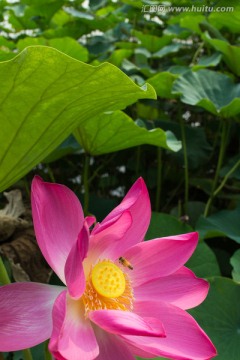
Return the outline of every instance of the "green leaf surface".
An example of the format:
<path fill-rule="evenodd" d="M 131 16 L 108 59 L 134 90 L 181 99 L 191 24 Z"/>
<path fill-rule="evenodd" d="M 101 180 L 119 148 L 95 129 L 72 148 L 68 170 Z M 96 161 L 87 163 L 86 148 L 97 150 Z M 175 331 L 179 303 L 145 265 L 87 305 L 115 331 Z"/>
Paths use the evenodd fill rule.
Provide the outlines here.
<path fill-rule="evenodd" d="M 189 71 L 189 67 L 188 66 L 180 65 L 173 65 L 168 68 L 168 72 L 169 72 L 176 75 L 181 75 Z"/>
<path fill-rule="evenodd" d="M 194 13 L 190 15 L 186 13 L 180 21 L 180 23 L 181 27 L 189 29 L 196 33 L 200 35 L 202 32 L 199 26 L 199 25 L 205 18 L 204 16 L 200 14 Z"/>
<path fill-rule="evenodd" d="M 17 30 L 32 29 L 40 27 L 44 27 L 48 25 L 50 20 L 56 11 L 61 8 L 64 2 L 63 0 L 49 1 L 37 1 L 27 3 L 29 6 L 26 6 L 20 3 L 12 6 L 12 13 L 10 17 L 9 16 L 9 21 Z"/>
<path fill-rule="evenodd" d="M 194 317 L 200 325 L 206 332 L 216 347 L 218 353 L 217 360 L 237 360 L 240 353 L 240 308 L 239 304 L 240 294 L 240 285 L 230 279 L 221 277 L 215 277 L 210 280 L 210 290 L 206 300 L 198 307 L 189 311 Z"/>
<path fill-rule="evenodd" d="M 153 108 L 152 104 L 144 104 L 139 102 L 139 103 L 136 104 L 137 113 L 140 119 L 148 119 L 149 121 L 158 119 L 159 117 L 159 112 L 157 108 Z M 149 130 L 156 126 L 152 123 L 152 126 Z M 138 123 L 139 126 L 138 120 L 135 121 Z M 142 127 L 146 127 L 146 128 L 148 127 L 144 126 Z"/>
<path fill-rule="evenodd" d="M 164 29 L 163 34 L 168 35 L 172 35 L 176 38 L 180 39 L 184 39 L 188 38 L 191 34 L 191 31 L 188 29 L 183 27 L 176 23 L 177 24 L 171 24 Z"/>
<path fill-rule="evenodd" d="M 176 53 L 184 46 L 180 43 L 173 43 L 175 44 L 171 44 L 164 47 L 157 52 L 156 51 L 153 55 L 153 58 L 161 58 L 168 55 L 175 53 Z"/>
<path fill-rule="evenodd" d="M 175 217 L 174 216 L 163 213 L 152 212 L 152 215 L 150 225 L 147 232 L 146 237 L 147 240 L 162 237 L 181 234 L 186 233 L 194 231 L 193 230 L 190 226 L 182 222 Z"/>
<path fill-rule="evenodd" d="M 124 59 L 129 58 L 132 54 L 134 52 L 130 49 L 118 49 L 114 51 L 113 51 L 111 55 L 108 60 L 108 61 L 116 66 L 120 67 Z"/>
<path fill-rule="evenodd" d="M 203 69 L 196 72 L 189 71 L 180 76 L 173 84 L 173 94 L 179 94 L 183 103 L 199 106 L 216 115 L 228 118 L 237 114 L 240 112 L 240 84 L 235 85 L 230 77 L 223 74 L 208 70 Z"/>
<path fill-rule="evenodd" d="M 185 265 L 191 269 L 192 270 L 193 270 L 196 275 L 196 276 L 204 278 L 221 275 L 220 270 L 215 254 L 207 244 L 203 242 L 200 242 L 191 257 Z"/>
<path fill-rule="evenodd" d="M 229 211 L 231 210 L 223 210 L 212 215 L 206 218 L 202 217 L 201 216 L 196 226 L 197 230 L 200 234 L 201 238 L 208 239 L 206 238 L 221 237 L 227 237 L 239 243 L 240 243 L 240 205 L 235 210 Z"/>
<path fill-rule="evenodd" d="M 33 167 L 41 161 L 57 147 L 74 129 L 83 124 L 96 115 L 105 111 L 111 111 L 123 108 L 141 98 L 155 98 L 154 89 L 150 86 L 138 87 L 126 75 L 113 65 L 107 63 L 94 67 L 80 62 L 52 48 L 37 46 L 27 48 L 14 59 L 0 64 L 0 81 L 1 85 L 0 96 L 1 100 L 0 111 L 1 130 L 0 135 L 0 164 L 1 168 L 0 179 L 0 191 L 4 190 L 27 173 Z"/>
<path fill-rule="evenodd" d="M 234 280 L 238 282 L 240 282 L 240 249 L 238 249 L 233 255 L 230 260 L 230 262 L 233 268 L 232 275 Z"/>
<path fill-rule="evenodd" d="M 238 7 L 236 6 L 240 4 L 237 0 L 235 5 L 234 3 L 234 11 L 217 12 L 213 12 L 209 15 L 208 19 L 210 23 L 218 29 L 226 28 L 230 30 L 233 33 L 240 33 L 240 9 L 239 5 Z"/>
<path fill-rule="evenodd" d="M 129 117 L 125 113 L 120 111 L 109 113 L 104 113 L 91 118 L 74 131 L 75 136 L 86 152 L 92 155 L 99 155 L 116 151 L 144 144 L 148 144 L 162 147 L 174 151 L 178 151 L 181 147 L 181 142 L 179 142 L 171 132 L 166 132 L 159 128 L 148 131 L 147 129 L 140 127 Z"/>
<path fill-rule="evenodd" d="M 27 38 L 21 39 L 19 40 L 17 44 L 18 49 L 21 50 L 29 46 L 33 46 L 40 45 L 49 46 L 55 48 L 60 51 L 76 59 L 85 62 L 89 61 L 88 60 L 88 53 L 87 49 L 80 44 L 75 40 L 73 38 L 67 37 L 58 38 L 52 39 L 46 39 L 42 37 L 38 37 L 34 38 L 30 37 L 25 37 Z"/>
<path fill-rule="evenodd" d="M 230 170 L 236 165 L 239 160 L 239 154 L 238 154 L 232 158 L 229 158 L 227 163 L 222 168 L 220 172 L 220 176 L 223 177 L 225 177 Z M 236 179 L 240 180 L 240 166 L 238 166 L 234 172 L 229 176 L 229 178 Z"/>
<path fill-rule="evenodd" d="M 8 40 L 2 36 L 0 36 L 0 61 L 5 61 L 10 59 L 14 57 L 15 55 L 12 50 L 16 47 L 15 46 L 14 42 Z"/>
<path fill-rule="evenodd" d="M 208 21 L 204 20 L 199 24 L 199 25 L 203 34 L 206 32 L 209 34 L 210 34 L 211 37 L 222 40 L 227 42 L 227 39 L 223 36 L 221 32 L 209 23 Z"/>
<path fill-rule="evenodd" d="M 208 34 L 203 36 L 203 37 L 206 42 L 213 46 L 215 50 L 220 51 L 223 55 L 223 59 L 226 64 L 235 74 L 239 76 L 240 74 L 240 64 L 239 60 L 240 56 L 240 47 L 238 46 L 234 46 L 225 41 L 217 39 L 211 39 Z"/>
<path fill-rule="evenodd" d="M 173 74 L 169 72 L 162 72 L 157 74 L 149 79 L 148 78 L 148 83 L 152 85 L 155 88 L 157 95 L 163 98 L 171 99 L 177 97 L 172 94 L 172 86 L 175 80 L 177 79 L 178 75 Z"/>
<path fill-rule="evenodd" d="M 192 67 L 192 68 L 194 71 L 198 70 L 202 68 L 210 67 L 214 67 L 218 65 L 220 62 L 222 58 L 222 54 L 218 52 L 216 52 L 209 56 L 202 56 L 199 60 L 197 64 Z"/>
<path fill-rule="evenodd" d="M 153 35 L 145 34 L 139 31 L 134 30 L 132 33 L 133 35 L 134 36 L 140 40 L 142 48 L 143 47 L 144 47 L 151 52 L 156 52 L 167 45 L 171 43 L 173 36 L 174 35 L 163 35 L 162 37 L 158 37 Z"/>

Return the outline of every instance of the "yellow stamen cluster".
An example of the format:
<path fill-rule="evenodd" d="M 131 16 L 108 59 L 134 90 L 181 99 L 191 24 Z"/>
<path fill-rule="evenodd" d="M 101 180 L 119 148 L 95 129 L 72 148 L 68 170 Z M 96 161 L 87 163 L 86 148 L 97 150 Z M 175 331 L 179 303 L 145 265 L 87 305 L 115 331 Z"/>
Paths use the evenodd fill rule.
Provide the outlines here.
<path fill-rule="evenodd" d="M 122 271 L 118 266 L 109 260 L 104 260 L 99 262 L 93 267 L 91 269 L 86 282 L 86 288 L 82 298 L 84 304 L 85 310 L 85 316 L 87 317 L 89 311 L 95 310 L 106 309 L 118 310 L 127 311 L 131 311 L 133 307 L 133 293 L 131 285 L 130 280 L 127 274 Z"/>

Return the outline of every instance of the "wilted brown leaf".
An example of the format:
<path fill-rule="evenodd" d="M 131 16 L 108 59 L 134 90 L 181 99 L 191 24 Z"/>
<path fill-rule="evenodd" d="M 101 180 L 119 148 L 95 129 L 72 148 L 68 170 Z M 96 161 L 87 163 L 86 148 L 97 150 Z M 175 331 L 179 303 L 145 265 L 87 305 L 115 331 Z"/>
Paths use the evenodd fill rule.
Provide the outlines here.
<path fill-rule="evenodd" d="M 15 281 L 33 281 L 46 283 L 48 282 L 51 270 L 44 259 L 38 246 L 35 237 L 30 210 L 26 210 L 23 204 L 21 192 L 18 190 L 14 190 L 8 193 L 4 193 L 8 200 L 8 203 L 4 209 L 0 210 L 0 251 L 9 261 L 11 268 L 13 277 Z"/>

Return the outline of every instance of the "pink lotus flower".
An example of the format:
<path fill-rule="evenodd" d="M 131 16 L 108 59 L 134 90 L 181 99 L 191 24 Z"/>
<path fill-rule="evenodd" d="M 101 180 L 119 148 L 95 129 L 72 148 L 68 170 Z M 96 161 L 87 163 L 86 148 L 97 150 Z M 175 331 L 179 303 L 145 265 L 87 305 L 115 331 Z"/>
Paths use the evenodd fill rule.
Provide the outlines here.
<path fill-rule="evenodd" d="M 136 355 L 146 358 L 162 356 L 174 359 L 189 359 L 200 360 L 212 358 L 217 354 L 213 344 L 196 322 L 185 310 L 198 305 L 205 299 L 209 287 L 206 281 L 196 278 L 192 271 L 183 266 L 195 249 L 198 239 L 197 233 L 191 233 L 142 242 L 150 221 L 150 205 L 148 193 L 143 180 L 139 179 L 133 186 L 120 204 L 100 223 L 96 225 L 90 235 L 88 228 L 95 222 L 93 217 L 84 218 L 82 209 L 78 199 L 71 190 L 62 185 L 43 182 L 39 177 L 35 177 L 32 186 L 32 210 L 36 235 L 39 246 L 46 260 L 67 287 L 56 286 L 34 283 L 15 283 L 0 287 L 0 351 L 13 351 L 34 346 L 50 338 L 49 348 L 55 359 L 80 360 L 134 360 Z"/>

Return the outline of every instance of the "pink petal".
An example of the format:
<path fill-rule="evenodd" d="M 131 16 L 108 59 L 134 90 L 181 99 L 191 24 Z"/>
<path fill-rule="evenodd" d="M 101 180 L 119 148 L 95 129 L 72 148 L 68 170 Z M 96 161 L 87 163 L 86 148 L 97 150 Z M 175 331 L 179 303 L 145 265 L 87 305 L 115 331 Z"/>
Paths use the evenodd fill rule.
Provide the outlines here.
<path fill-rule="evenodd" d="M 85 221 L 86 221 L 89 228 L 96 222 L 96 220 L 95 216 L 86 216 Z"/>
<path fill-rule="evenodd" d="M 94 330 L 97 340 L 99 347 L 99 354 L 96 359 L 97 360 L 135 360 L 135 358 L 131 353 L 127 346 L 125 344 L 120 338 L 115 335 L 106 332 L 96 326 L 94 326 Z"/>
<path fill-rule="evenodd" d="M 15 351 L 34 346 L 44 341 L 50 337 L 52 329 L 52 317 L 51 317 L 53 305 L 57 297 L 64 289 L 63 287 L 54 286 L 28 282 L 30 283 L 15 283 L 0 287 L 0 351 Z"/>
<path fill-rule="evenodd" d="M 66 260 L 73 245 L 76 242 L 78 235 L 82 228 L 84 219 L 81 205 L 75 194 L 69 189 L 62 185 L 43 182 L 41 178 L 36 176 L 32 183 L 32 210 L 35 232 L 39 246 L 45 258 L 51 267 L 57 274 L 63 282 L 65 282 L 64 271 L 64 267 Z"/>
<path fill-rule="evenodd" d="M 208 337 L 193 318 L 186 312 L 181 309 L 169 304 L 160 301 L 156 302 L 152 301 L 146 302 L 137 302 L 135 305 L 135 311 L 141 316 L 154 316 L 162 321 L 166 333 L 166 337 L 162 338 L 130 336 L 123 336 L 126 342 L 133 346 L 138 348 L 147 353 L 151 353 L 155 356 L 162 356 L 177 360 L 207 360 L 216 356 L 216 350 L 210 339 Z"/>
<path fill-rule="evenodd" d="M 107 258 L 114 260 L 120 256 L 121 250 L 124 245 L 123 242 L 126 233 L 132 224 L 132 218 L 130 213 L 127 211 L 121 214 L 111 225 L 107 226 L 99 233 L 90 236 L 89 260 L 88 258 L 87 261 L 91 261 L 93 264 L 100 256 L 102 259 Z"/>
<path fill-rule="evenodd" d="M 128 335 L 157 336 L 155 337 L 166 336 L 162 325 L 160 321 L 155 322 L 154 318 L 143 318 L 131 312 L 124 311 L 118 310 L 96 310 L 89 313 L 89 319 L 104 330 L 113 334 Z"/>
<path fill-rule="evenodd" d="M 65 265 L 65 273 L 66 281 L 69 293 L 71 297 L 76 299 L 80 297 L 83 293 L 85 289 L 85 276 L 83 267 L 82 262 L 86 256 L 88 251 L 89 235 L 88 228 L 85 224 L 82 229 L 78 237 L 77 242 L 73 246 L 70 252 Z"/>
<path fill-rule="evenodd" d="M 49 343 L 49 349 L 56 359 L 60 360 L 64 360 L 64 358 L 58 352 L 58 340 L 59 336 L 66 314 L 66 304 L 67 290 L 64 291 L 64 292 L 59 295 L 54 304 L 53 310 L 52 313 L 53 323 L 53 327 L 51 337 Z"/>
<path fill-rule="evenodd" d="M 142 241 L 149 225 L 151 213 L 151 208 L 149 196 L 148 191 L 145 184 L 143 179 L 139 178 L 134 184 L 128 192 L 120 204 L 94 229 L 92 233 L 95 234 L 99 233 L 112 224 L 119 216 L 126 211 L 129 211 L 132 217 L 132 224 L 125 235 L 122 243 L 123 247 L 123 251 L 129 247 L 138 243 Z"/>
<path fill-rule="evenodd" d="M 84 318 L 84 309 L 81 301 L 76 301 L 70 298 L 65 292 L 58 297 L 54 305 L 53 314 L 53 330 L 49 346 L 49 348 L 55 358 L 59 360 L 62 359 L 77 360 L 81 359 L 88 360 L 93 360 L 98 356 L 99 352 L 97 341 L 89 320 Z"/>
<path fill-rule="evenodd" d="M 136 287 L 145 282 L 164 276 L 170 275 L 180 268 L 190 257 L 196 247 L 198 240 L 198 233 L 194 232 L 185 234 L 146 241 L 136 245 L 126 251 L 123 255 L 133 266 L 133 270 L 131 273 L 131 277 L 134 287 Z"/>
<path fill-rule="evenodd" d="M 133 356 L 137 356 L 148 359 L 149 358 L 154 358 L 155 356 L 154 354 L 143 350 L 137 347 L 135 347 L 139 345 L 134 346 L 132 341 L 130 344 L 130 341 L 125 339 L 126 338 L 122 337 L 122 342 L 123 340 L 125 344 L 128 348 L 131 353 L 135 355 Z"/>
<path fill-rule="evenodd" d="M 159 301 L 157 300 L 168 302 L 183 309 L 189 309 L 193 307 L 198 306 L 206 298 L 209 288 L 208 282 L 202 279 L 196 277 L 192 271 L 184 267 L 182 267 L 174 273 L 168 276 L 159 278 L 140 285 L 134 289 L 134 296 L 137 301 L 146 301 L 150 300 L 155 301 Z"/>

